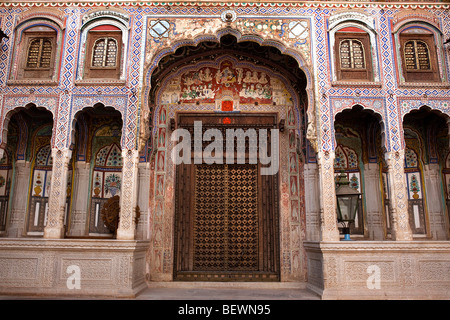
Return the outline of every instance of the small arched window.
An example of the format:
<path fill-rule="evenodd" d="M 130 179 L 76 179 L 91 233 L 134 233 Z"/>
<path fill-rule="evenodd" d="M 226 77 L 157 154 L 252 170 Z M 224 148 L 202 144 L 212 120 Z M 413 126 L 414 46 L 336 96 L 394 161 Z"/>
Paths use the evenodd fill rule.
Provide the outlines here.
<path fill-rule="evenodd" d="M 334 52 L 335 56 L 335 62 L 337 74 L 336 75 L 337 80 L 356 80 L 371 81 L 373 80 L 372 69 L 371 50 L 369 34 L 361 29 L 354 27 L 347 27 L 339 30 L 335 35 L 335 48 Z"/>
<path fill-rule="evenodd" d="M 426 42 L 419 40 L 410 40 L 405 43 L 404 56 L 406 68 L 408 70 L 431 70 L 430 57 L 430 53 Z"/>
<path fill-rule="evenodd" d="M 91 67 L 109 67 L 115 68 L 117 63 L 117 51 L 118 47 L 117 44 L 117 40 L 113 38 L 106 37 L 102 38 L 96 40 L 92 52 L 92 62 Z"/>
<path fill-rule="evenodd" d="M 354 39 L 346 39 L 341 41 L 339 50 L 340 56 L 341 69 L 365 69 L 364 47 L 361 41 Z"/>
<path fill-rule="evenodd" d="M 31 40 L 28 49 L 27 56 L 27 60 L 26 67 L 29 68 L 39 69 L 41 68 L 46 69 L 50 68 L 51 63 L 52 51 L 52 41 L 48 38 L 35 38 Z"/>
<path fill-rule="evenodd" d="M 408 29 L 405 31 L 401 32 L 399 37 L 400 43 L 400 51 L 402 63 L 403 75 L 406 82 L 419 82 L 440 81 L 440 76 L 437 62 L 436 43 L 434 36 L 431 32 L 427 33 L 422 30 L 418 31 L 414 29 Z"/>
<path fill-rule="evenodd" d="M 20 67 L 18 71 L 18 79 L 50 79 L 53 77 L 55 68 L 55 60 L 57 44 L 57 33 L 52 28 L 44 26 L 37 26 L 26 29 L 23 33 L 23 37 L 21 42 L 22 48 L 18 53 L 21 58 Z"/>
<path fill-rule="evenodd" d="M 100 25 L 89 30 L 87 37 L 87 53 L 85 61 L 85 78 L 119 79 L 120 77 L 121 54 L 122 46 L 122 31 L 118 27 L 111 25 Z"/>

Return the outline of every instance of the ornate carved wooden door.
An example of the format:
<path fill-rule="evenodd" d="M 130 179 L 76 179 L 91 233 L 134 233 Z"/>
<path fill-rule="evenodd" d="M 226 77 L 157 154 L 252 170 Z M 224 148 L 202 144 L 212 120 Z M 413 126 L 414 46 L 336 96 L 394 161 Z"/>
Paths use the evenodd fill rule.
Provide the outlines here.
<path fill-rule="evenodd" d="M 260 175 L 261 164 L 249 164 L 247 160 L 246 164 L 182 164 L 177 166 L 176 175 L 176 190 L 175 247 L 174 279 L 186 281 L 279 281 L 278 196 L 278 175 L 264 176 Z M 276 118 L 273 114 L 265 117 L 247 116 L 233 116 L 232 125 L 239 126 L 245 130 L 258 124 L 258 128 L 273 128 Z M 230 125 L 228 120 L 224 122 L 221 115 L 196 116 L 196 121 L 201 120 L 204 130 L 214 127 L 224 132 Z M 192 115 L 179 115 L 178 126 L 192 131 Z"/>

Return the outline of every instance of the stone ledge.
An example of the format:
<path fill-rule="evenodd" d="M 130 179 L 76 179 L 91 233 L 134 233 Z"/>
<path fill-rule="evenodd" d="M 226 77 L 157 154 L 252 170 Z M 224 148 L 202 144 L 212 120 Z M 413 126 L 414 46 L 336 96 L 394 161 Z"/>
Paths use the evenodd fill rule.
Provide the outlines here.
<path fill-rule="evenodd" d="M 324 299 L 450 299 L 450 241 L 413 241 L 409 242 L 389 241 L 314 242 L 305 242 L 305 247 L 307 254 L 308 280 L 307 288 L 317 293 Z M 378 281 L 379 288 L 370 288 L 371 281 Z M 373 266 L 378 270 L 378 280 L 374 279 Z"/>
<path fill-rule="evenodd" d="M 0 293 L 10 295 L 38 295 L 97 296 L 126 297 L 134 297 L 141 291 L 147 287 L 145 280 L 146 253 L 149 245 L 148 241 L 93 240 L 63 239 L 53 240 L 39 239 L 0 239 Z M 68 284 L 68 278 L 73 274 L 68 267 L 74 265 L 80 268 L 80 289 L 69 289 Z"/>
<path fill-rule="evenodd" d="M 127 240 L 105 239 L 45 239 L 41 238 L 37 239 L 21 238 L 0 238 L 0 252 L 5 249 L 13 249 L 17 248 L 30 249 L 35 249 L 39 248 L 48 249 L 61 249 L 86 250 L 95 250 L 100 248 L 106 250 L 111 249 L 115 251 L 119 250 L 132 250 L 139 249 L 146 250 L 150 242 L 142 240 Z"/>
<path fill-rule="evenodd" d="M 417 241 L 412 241 L 332 241 L 325 242 L 305 241 L 304 244 L 305 248 L 312 250 L 318 250 L 323 252 L 328 251 L 328 252 L 335 251 L 341 252 L 344 251 L 377 251 L 390 250 L 397 251 L 406 250 L 409 252 L 422 252 L 425 250 L 436 250 L 450 253 L 450 241 Z"/>

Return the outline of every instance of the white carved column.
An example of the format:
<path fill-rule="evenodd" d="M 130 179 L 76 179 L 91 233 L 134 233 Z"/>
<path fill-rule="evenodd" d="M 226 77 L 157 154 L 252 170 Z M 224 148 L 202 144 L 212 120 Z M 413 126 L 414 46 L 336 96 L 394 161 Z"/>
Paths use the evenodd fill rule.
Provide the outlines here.
<path fill-rule="evenodd" d="M 90 164 L 82 161 L 75 162 L 74 175 L 74 181 L 72 189 L 73 199 L 71 207 L 72 207 L 72 211 L 70 214 L 70 228 L 68 231 L 70 236 L 84 236 L 86 233 L 86 222 L 88 218 L 87 207 L 88 209 L 88 202 L 90 198 L 89 192 Z"/>
<path fill-rule="evenodd" d="M 148 238 L 149 234 L 148 218 L 149 206 L 150 182 L 150 162 L 145 162 L 143 163 L 139 163 L 138 168 L 139 177 L 138 186 L 139 184 L 138 192 L 138 196 L 137 203 L 140 209 L 140 216 L 138 222 L 136 234 L 136 239 L 143 240 Z"/>
<path fill-rule="evenodd" d="M 51 188 L 49 196 L 49 207 L 47 224 L 44 230 L 44 238 L 53 239 L 59 239 L 64 238 L 64 221 L 67 192 L 67 188 L 69 165 L 71 159 L 72 151 L 69 149 L 62 149 L 52 148 L 52 154 L 53 162 L 52 171 Z"/>
<path fill-rule="evenodd" d="M 429 219 L 429 226 L 431 235 L 434 240 L 446 240 L 446 234 L 445 221 L 446 217 L 445 213 L 446 209 L 443 200 L 444 200 L 441 187 L 442 181 L 439 164 L 435 163 L 424 165 L 423 171 L 425 183 L 426 201 Z"/>
<path fill-rule="evenodd" d="M 369 239 L 374 240 L 383 240 L 384 236 L 384 232 L 383 217 L 382 213 L 383 211 L 382 199 L 382 195 L 380 191 L 380 171 L 378 163 L 368 163 L 364 165 L 365 193 L 365 195 L 363 195 L 365 199 L 367 211 L 367 224 L 369 235 Z"/>
<path fill-rule="evenodd" d="M 122 152 L 123 165 L 122 170 L 122 184 L 120 202 L 120 209 L 119 224 L 117 232 L 117 240 L 135 240 L 136 227 L 135 220 L 137 200 L 138 174 L 139 150 L 123 149 Z"/>
<path fill-rule="evenodd" d="M 320 151 L 317 155 L 319 174 L 319 185 L 321 198 L 320 209 L 321 231 L 321 241 L 340 241 L 337 223 L 336 204 L 336 191 L 334 175 L 334 160 L 335 156 L 334 152 Z"/>
<path fill-rule="evenodd" d="M 14 181 L 11 187 L 13 187 L 12 193 L 12 200 L 9 221 L 6 228 L 7 232 L 7 237 L 21 237 L 24 233 L 26 229 L 25 224 L 26 210 L 29 193 L 30 166 L 30 162 L 23 160 L 17 160 L 15 164 L 15 170 Z"/>
<path fill-rule="evenodd" d="M 306 227 L 306 239 L 310 241 L 320 241 L 320 202 L 319 181 L 317 163 L 305 163 L 304 168 L 305 194 Z"/>
<path fill-rule="evenodd" d="M 404 170 L 405 149 L 392 152 L 387 152 L 385 156 L 388 168 L 388 180 L 390 184 L 389 193 L 389 197 L 391 204 L 392 230 L 391 232 L 393 240 L 402 241 L 408 241 L 412 240 L 412 234 L 409 222 L 408 205 L 408 199 L 406 181 Z"/>

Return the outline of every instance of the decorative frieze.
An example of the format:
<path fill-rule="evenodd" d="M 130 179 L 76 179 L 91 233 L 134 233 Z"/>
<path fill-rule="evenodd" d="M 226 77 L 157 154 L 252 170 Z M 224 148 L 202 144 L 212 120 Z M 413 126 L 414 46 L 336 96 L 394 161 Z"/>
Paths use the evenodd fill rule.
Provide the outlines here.
<path fill-rule="evenodd" d="M 406 242 L 388 241 L 354 241 L 350 243 L 344 242 L 305 242 L 308 259 L 308 287 L 320 295 L 324 299 L 384 299 L 392 297 L 415 299 L 442 298 L 447 296 L 450 282 L 450 250 L 446 241 L 424 241 Z"/>
<path fill-rule="evenodd" d="M 177 52 L 179 48 L 207 42 L 218 42 L 225 35 L 235 36 L 239 42 L 251 41 L 293 57 L 305 74 L 308 108 L 293 113 L 297 121 L 287 126 L 287 133 L 282 136 L 280 191 L 281 221 L 280 225 L 282 281 L 302 279 L 307 264 L 312 285 L 325 290 L 362 286 L 373 255 L 380 268 L 382 286 L 390 282 L 404 288 L 420 288 L 419 284 L 448 286 L 448 243 L 424 244 L 424 248 L 412 244 L 329 244 L 314 251 L 316 256 L 305 262 L 304 240 L 338 241 L 334 176 L 334 116 L 340 111 L 360 105 L 379 114 L 382 119 L 390 186 L 389 197 L 393 219 L 393 239 L 408 242 L 412 239 L 407 210 L 402 121 L 404 115 L 425 105 L 448 116 L 450 112 L 448 83 L 399 83 L 395 64 L 396 44 L 389 35 L 416 18 L 428 21 L 445 36 L 449 34 L 450 20 L 447 3 L 395 3 L 332 1 L 232 3 L 167 3 L 116 1 L 101 3 L 102 7 L 90 2 L 71 3 L 8 1 L 0 4 L 0 27 L 9 37 L 0 42 L 0 95 L 1 119 L 6 119 L 14 110 L 33 104 L 51 111 L 53 115 L 53 173 L 46 238 L 62 238 L 66 186 L 76 112 L 99 103 L 120 111 L 123 122 L 122 142 L 123 170 L 120 223 L 117 239 L 128 240 L 136 238 L 136 204 L 148 201 L 139 223 L 139 237 L 151 237 L 146 263 L 145 254 L 138 256 L 103 253 L 123 250 L 121 241 L 89 242 L 51 242 L 50 248 L 38 240 L 5 244 L 0 241 L 0 292 L 9 292 L 2 283 L 17 287 L 40 288 L 41 292 L 71 292 L 64 288 L 65 272 L 68 266 L 77 264 L 88 273 L 86 292 L 106 292 L 104 288 L 125 288 L 127 292 L 134 292 L 133 283 L 142 286 L 146 264 L 150 272 L 147 279 L 172 280 L 173 258 L 174 165 L 170 160 L 169 121 L 180 110 L 198 112 L 227 111 L 231 104 L 236 112 L 275 112 L 288 121 L 285 105 L 293 103 L 284 86 L 278 86 L 278 91 L 264 91 L 266 67 L 258 67 L 257 76 L 246 88 L 260 84 L 262 89 L 255 93 L 241 86 L 239 91 L 228 90 L 214 96 L 204 80 L 201 89 L 189 87 L 195 84 L 194 74 L 207 68 L 190 68 L 192 78 L 184 78 L 183 89 L 176 98 L 169 89 L 165 105 L 148 106 L 151 78 L 159 63 Z M 55 20 L 64 35 L 58 79 L 47 81 L 9 79 L 9 72 L 18 69 L 13 60 L 18 26 L 25 27 L 26 19 L 38 17 L 40 12 L 51 9 L 46 18 Z M 119 80 L 101 79 L 93 81 L 79 78 L 84 55 L 82 27 L 104 18 L 122 21 L 129 33 L 126 39 L 128 55 L 123 59 L 123 76 Z M 362 23 L 378 37 L 372 36 L 375 82 L 333 81 L 333 59 L 330 55 L 329 30 L 349 21 Z M 150 116 L 155 125 L 153 138 L 156 142 L 144 175 L 138 167 L 137 134 Z M 9 212 L 8 237 L 21 237 L 25 226 L 27 198 L 17 192 L 12 198 L 12 207 Z M 296 135 L 302 131 L 304 113 L 308 116 L 307 136 L 317 154 L 317 168 L 312 168 L 306 177 L 301 150 L 297 153 Z M 429 62 L 416 42 L 404 56 L 416 66 L 427 66 Z M 30 68 L 46 62 L 45 52 L 50 50 L 43 43 L 31 47 Z M 27 191 L 30 167 L 17 163 L 15 188 Z M 383 223 L 379 207 L 368 210 L 370 228 L 376 228 L 377 239 L 381 238 Z M 430 222 L 435 231 L 448 222 L 448 214 L 437 209 L 430 213 Z M 73 226 L 78 225 L 77 236 L 82 234 L 86 212 L 78 207 L 72 211 Z M 96 66 L 104 66 L 104 57 L 116 58 L 119 48 L 104 46 Z M 441 73 L 448 74 L 448 53 L 443 46 L 438 52 Z M 343 52 L 357 67 L 359 51 Z M 8 129 L 2 120 L 2 146 Z M 34 251 L 33 256 L 20 256 L 24 249 Z M 226 85 L 226 75 L 219 72 L 218 79 Z M 374 190 L 377 177 L 368 175 Z M 209 61 L 215 72 L 225 70 Z M 54 291 L 45 290 L 55 282 L 59 284 Z M 95 287 L 95 278 L 101 281 L 102 288 Z M 440 231 L 440 238 L 447 238 L 449 234 Z M 77 196 L 89 194 L 80 190 Z M 19 279 L 22 272 L 27 275 Z"/>
<path fill-rule="evenodd" d="M 0 294 L 6 294 L 79 295 L 95 295 L 121 297 L 132 297 L 147 286 L 145 282 L 145 255 L 148 242 L 136 241 L 92 240 L 79 240 L 3 239 L 0 242 L 2 249 L 0 253 Z M 71 287 L 72 279 L 75 274 L 73 270 L 78 270 L 79 287 Z"/>

